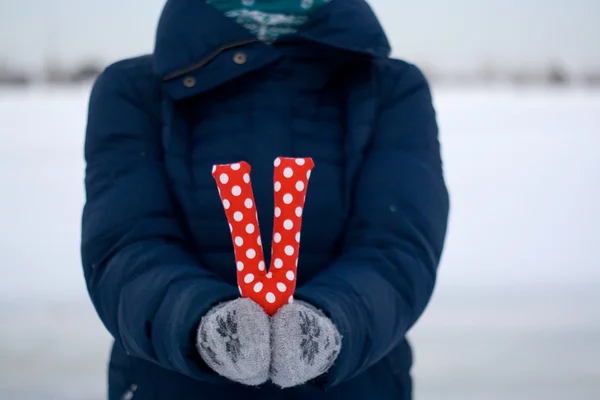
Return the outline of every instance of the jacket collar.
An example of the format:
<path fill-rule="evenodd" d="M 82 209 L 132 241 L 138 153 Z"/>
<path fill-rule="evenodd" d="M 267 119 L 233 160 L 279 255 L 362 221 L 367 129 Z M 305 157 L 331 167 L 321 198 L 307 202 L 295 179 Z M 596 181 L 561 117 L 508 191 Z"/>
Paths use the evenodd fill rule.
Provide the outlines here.
<path fill-rule="evenodd" d="M 225 16 L 202 0 L 168 0 L 163 10 L 158 25 L 154 53 L 154 64 L 155 72 L 167 85 L 175 98 L 179 98 L 208 89 L 242 74 L 258 69 L 278 59 L 282 54 L 274 47 L 260 42 L 248 31 L 233 20 Z M 390 50 L 390 45 L 382 28 L 371 8 L 364 0 L 334 0 L 317 11 L 295 36 L 332 47 L 373 57 L 388 57 Z M 247 59 L 243 65 L 236 65 L 232 60 L 242 47 Z M 186 77 L 190 83 L 190 77 L 197 82 L 192 91 L 184 85 Z M 211 79 L 199 79 L 197 72 L 201 68 L 203 72 L 202 77 Z"/>
<path fill-rule="evenodd" d="M 297 35 L 309 40 L 348 51 L 362 54 L 377 58 L 384 58 L 389 56 L 391 49 L 386 35 L 375 14 L 365 0 L 333 0 L 317 11 Z"/>

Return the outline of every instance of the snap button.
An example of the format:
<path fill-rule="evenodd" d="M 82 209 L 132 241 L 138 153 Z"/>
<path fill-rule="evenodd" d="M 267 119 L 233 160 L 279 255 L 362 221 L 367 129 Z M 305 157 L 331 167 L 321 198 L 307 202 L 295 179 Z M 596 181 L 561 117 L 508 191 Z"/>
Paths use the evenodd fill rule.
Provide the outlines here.
<path fill-rule="evenodd" d="M 196 82 L 196 78 L 195 78 L 192 76 L 188 76 L 184 78 L 183 82 L 184 86 L 188 88 L 192 88 L 195 86 Z"/>
<path fill-rule="evenodd" d="M 247 58 L 244 52 L 238 52 L 234 55 L 233 59 L 234 63 L 238 65 L 246 64 Z"/>

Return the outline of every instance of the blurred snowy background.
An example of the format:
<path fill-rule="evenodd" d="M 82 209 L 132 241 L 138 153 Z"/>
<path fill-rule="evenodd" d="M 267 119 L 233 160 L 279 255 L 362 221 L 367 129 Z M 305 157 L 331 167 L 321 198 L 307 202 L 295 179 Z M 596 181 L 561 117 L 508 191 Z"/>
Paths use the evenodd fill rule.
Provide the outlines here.
<path fill-rule="evenodd" d="M 394 0 L 372 0 L 394 46 L 396 55 L 423 66 L 432 80 L 452 209 L 448 238 L 434 299 L 410 336 L 415 348 L 415 400 L 592 400 L 600 398 L 600 56 L 600 2 L 593 0 L 426 1 L 416 5 Z M 77 1 L 1 0 L 0 5 L 0 357 L 0 400 L 99 400 L 105 397 L 105 369 L 110 338 L 96 316 L 86 294 L 79 261 L 80 214 L 84 202 L 82 149 L 90 78 L 109 61 L 150 51 L 161 0 L 82 2 Z"/>

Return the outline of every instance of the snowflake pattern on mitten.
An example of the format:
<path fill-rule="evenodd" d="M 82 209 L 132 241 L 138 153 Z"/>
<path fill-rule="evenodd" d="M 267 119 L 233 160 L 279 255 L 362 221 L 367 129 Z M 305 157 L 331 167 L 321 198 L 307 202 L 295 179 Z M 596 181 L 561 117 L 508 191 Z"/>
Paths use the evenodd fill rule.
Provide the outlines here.
<path fill-rule="evenodd" d="M 265 264 L 258 219 L 250 177 L 251 167 L 246 161 L 230 164 L 214 165 L 212 174 L 217 183 L 220 196 L 230 228 L 233 243 L 237 269 L 237 277 L 240 294 L 244 297 L 250 298 L 263 307 L 266 313 L 272 316 L 282 305 L 292 302 L 296 284 L 302 217 L 308 183 L 314 164 L 311 158 L 294 158 L 278 157 L 274 163 L 274 220 L 271 263 L 267 272 Z"/>

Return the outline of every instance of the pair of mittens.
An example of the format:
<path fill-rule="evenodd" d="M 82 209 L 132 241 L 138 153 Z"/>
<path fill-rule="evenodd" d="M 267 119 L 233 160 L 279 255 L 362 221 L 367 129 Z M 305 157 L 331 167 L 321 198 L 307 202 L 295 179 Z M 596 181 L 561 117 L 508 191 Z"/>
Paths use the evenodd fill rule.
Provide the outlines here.
<path fill-rule="evenodd" d="M 216 306 L 203 317 L 197 335 L 197 348 L 201 356 L 208 366 L 221 375 L 233 381 L 252 386 L 260 385 L 270 379 L 273 383 L 283 388 L 287 388 L 303 384 L 325 373 L 333 364 L 341 350 L 341 336 L 332 322 L 323 313 L 307 303 L 299 301 L 284 306 L 271 318 L 252 299 L 242 298 Z"/>

